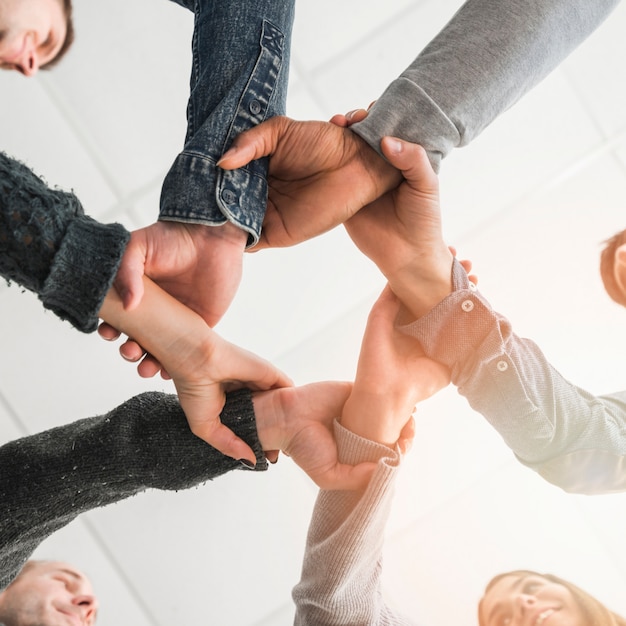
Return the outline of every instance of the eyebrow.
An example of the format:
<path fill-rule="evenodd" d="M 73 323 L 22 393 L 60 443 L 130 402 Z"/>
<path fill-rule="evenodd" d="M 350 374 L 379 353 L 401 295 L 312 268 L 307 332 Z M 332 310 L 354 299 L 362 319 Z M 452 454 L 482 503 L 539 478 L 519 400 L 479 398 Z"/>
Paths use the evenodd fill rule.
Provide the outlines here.
<path fill-rule="evenodd" d="M 76 572 L 68 569 L 62 568 L 57 571 L 67 574 L 75 579 L 79 580 L 83 580 L 83 576 Z"/>

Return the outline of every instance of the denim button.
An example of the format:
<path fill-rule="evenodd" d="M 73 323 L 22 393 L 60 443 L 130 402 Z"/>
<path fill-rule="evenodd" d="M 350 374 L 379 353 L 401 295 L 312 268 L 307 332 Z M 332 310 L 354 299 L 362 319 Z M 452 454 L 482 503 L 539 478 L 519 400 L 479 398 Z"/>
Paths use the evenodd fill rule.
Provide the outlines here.
<path fill-rule="evenodd" d="M 222 193 L 222 199 L 228 204 L 232 204 L 236 203 L 237 199 L 237 197 L 235 193 L 229 189 L 225 189 Z"/>
<path fill-rule="evenodd" d="M 250 112 L 254 115 L 258 115 L 261 111 L 262 107 L 258 100 L 255 99 L 250 102 L 249 107 Z"/>

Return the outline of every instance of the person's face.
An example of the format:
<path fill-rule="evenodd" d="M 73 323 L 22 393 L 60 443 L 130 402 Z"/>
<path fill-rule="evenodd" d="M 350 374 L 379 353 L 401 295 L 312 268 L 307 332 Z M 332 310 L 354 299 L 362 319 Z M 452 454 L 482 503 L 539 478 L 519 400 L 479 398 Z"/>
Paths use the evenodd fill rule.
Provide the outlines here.
<path fill-rule="evenodd" d="M 480 608 L 480 623 L 485 626 L 585 626 L 585 620 L 582 612 L 571 592 L 564 586 L 536 575 L 507 575 L 495 583 L 483 597 Z"/>
<path fill-rule="evenodd" d="M 16 70 L 27 76 L 33 76 L 40 67 L 53 60 L 61 49 L 66 35 L 66 18 L 61 0 L 0 0 L 0 69 Z"/>
<path fill-rule="evenodd" d="M 21 615 L 26 615 L 30 618 L 37 618 L 40 622 L 50 626 L 92 626 L 95 622 L 98 605 L 90 582 L 85 575 L 72 566 L 62 562 L 42 561 L 29 561 L 16 580 L 2 593 L 9 595 L 3 600 Z"/>

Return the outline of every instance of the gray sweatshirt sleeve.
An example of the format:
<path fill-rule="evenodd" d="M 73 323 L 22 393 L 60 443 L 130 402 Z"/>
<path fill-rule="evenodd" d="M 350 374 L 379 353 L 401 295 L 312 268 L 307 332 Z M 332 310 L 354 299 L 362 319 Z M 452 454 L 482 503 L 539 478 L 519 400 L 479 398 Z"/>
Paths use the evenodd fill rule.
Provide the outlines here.
<path fill-rule="evenodd" d="M 442 159 L 454 148 L 468 144 L 499 115 L 507 109 L 539 82 L 599 26 L 620 0 L 468 0 L 441 32 L 379 98 L 366 120 L 351 128 L 379 152 L 380 139 L 388 134 L 420 144 L 427 150 L 436 172 Z"/>
<path fill-rule="evenodd" d="M 296 607 L 295 626 L 415 626 L 413 622 L 396 613 L 385 604 L 381 591 L 382 552 L 385 526 L 390 512 L 393 496 L 393 487 L 400 463 L 400 453 L 387 447 L 358 437 L 335 422 L 335 433 L 341 462 L 351 464 L 369 461 L 378 463 L 367 489 L 363 491 L 320 491 L 313 513 L 308 534 L 301 579 L 292 592 Z"/>
<path fill-rule="evenodd" d="M 97 328 L 98 313 L 115 277 L 130 235 L 121 224 L 102 224 L 85 215 L 78 199 L 74 194 L 51 188 L 26 166 L 0 152 L 0 275 L 37 294 L 44 306 L 83 332 L 92 332 Z"/>
<path fill-rule="evenodd" d="M 191 433 L 176 396 L 149 392 L 133 398 L 102 416 L 85 419 L 11 442 L 0 447 L 0 591 L 12 581 L 38 545 L 46 538 L 84 512 L 122 500 L 148 489 L 177 490 L 190 488 L 235 469 L 246 469 L 238 461 L 223 455 Z M 258 438 L 250 391 L 242 390 L 228 394 L 221 421 L 251 446 L 257 457 L 256 471 L 266 470 L 267 466 Z"/>
<path fill-rule="evenodd" d="M 401 330 L 418 339 L 428 356 L 448 366 L 452 375 L 452 381 L 474 409 L 482 414 L 497 431 L 522 463 L 535 470 L 547 480 L 569 492 L 591 494 L 626 491 L 626 392 L 596 396 L 568 382 L 552 367 L 536 344 L 515 334 L 508 320 L 493 310 L 483 296 L 470 284 L 462 267 L 455 259 L 452 274 L 453 292 L 426 315 Z"/>

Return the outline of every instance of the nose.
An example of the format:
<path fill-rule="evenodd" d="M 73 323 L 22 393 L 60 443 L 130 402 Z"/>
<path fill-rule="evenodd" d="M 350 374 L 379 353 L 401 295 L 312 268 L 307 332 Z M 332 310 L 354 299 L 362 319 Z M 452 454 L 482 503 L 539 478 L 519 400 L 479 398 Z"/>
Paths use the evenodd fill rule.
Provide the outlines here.
<path fill-rule="evenodd" d="M 92 595 L 77 595 L 72 600 L 72 604 L 77 607 L 85 624 L 90 626 L 94 623 L 98 607 L 98 602 L 96 597 Z"/>
<path fill-rule="evenodd" d="M 32 36 L 27 36 L 24 49 L 20 57 L 16 60 L 15 64 L 18 70 L 24 75 L 28 77 L 33 76 L 39 70 L 39 61 L 37 51 Z"/>
<path fill-rule="evenodd" d="M 521 620 L 533 606 L 536 601 L 535 597 L 531 595 L 523 593 L 515 595 L 514 602 L 514 614 L 517 619 L 520 624 Z"/>

